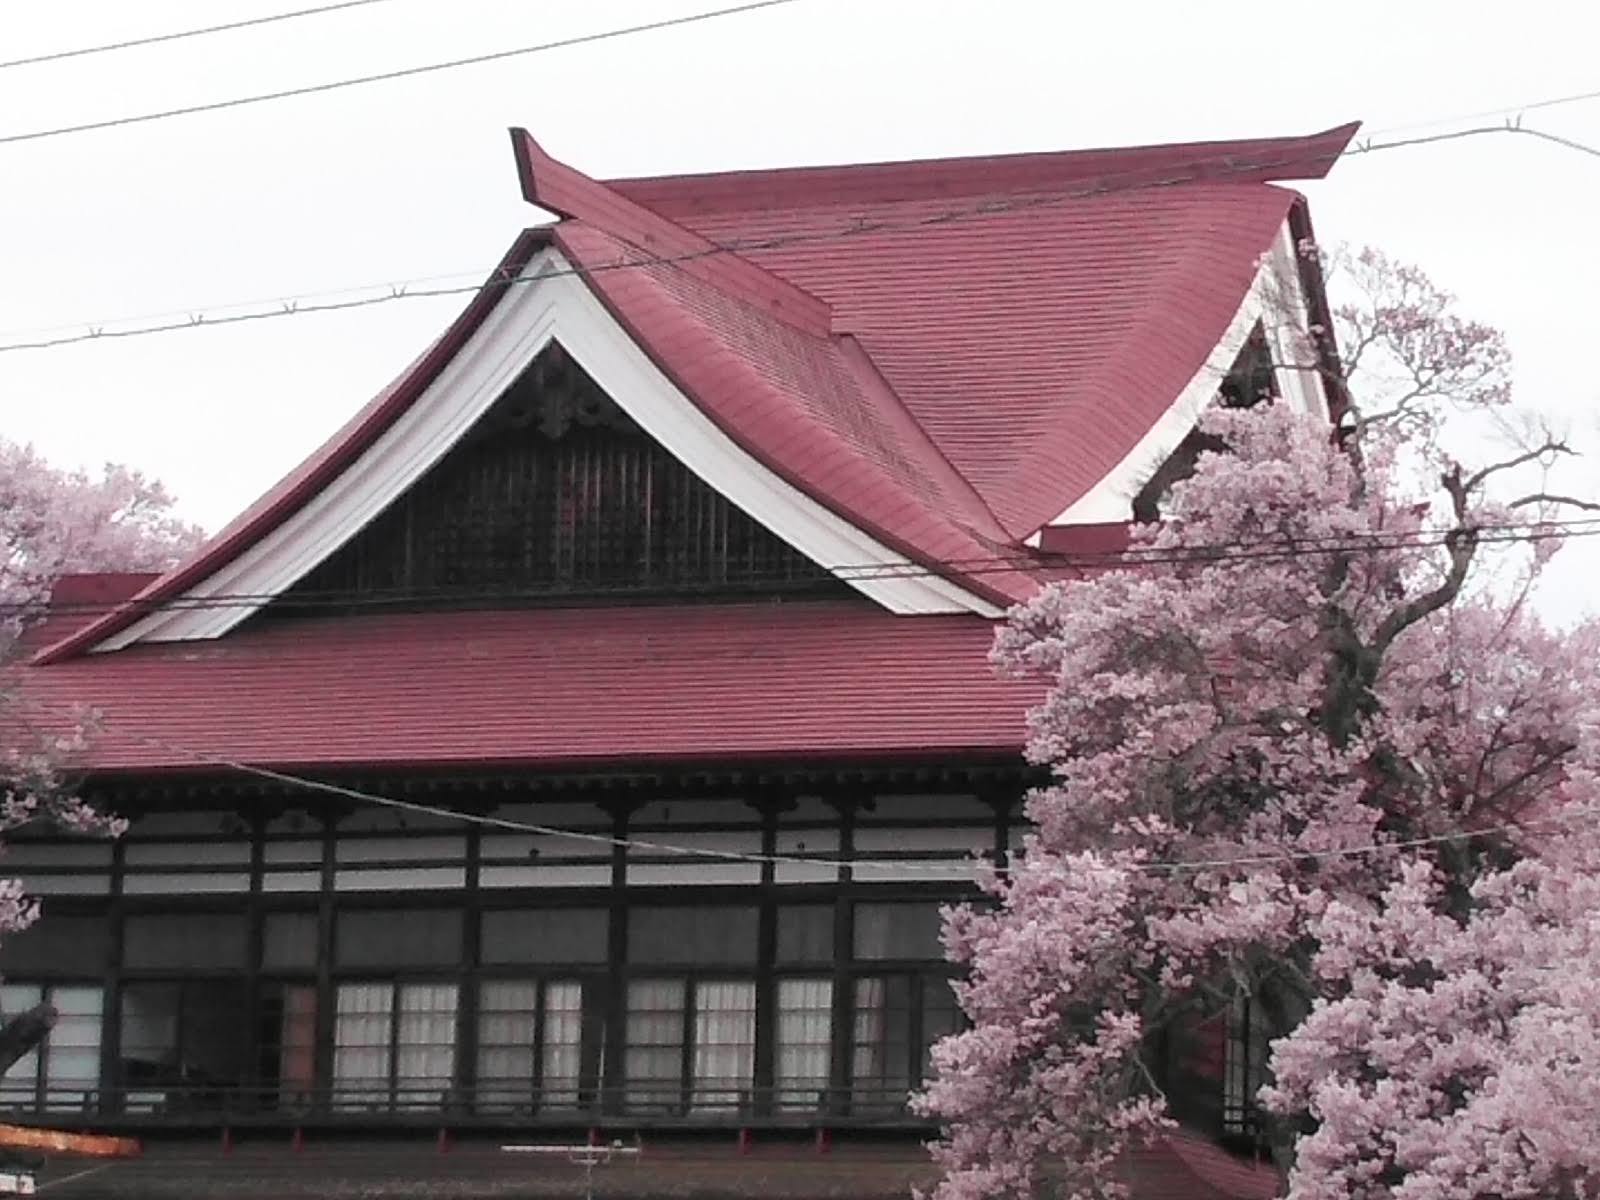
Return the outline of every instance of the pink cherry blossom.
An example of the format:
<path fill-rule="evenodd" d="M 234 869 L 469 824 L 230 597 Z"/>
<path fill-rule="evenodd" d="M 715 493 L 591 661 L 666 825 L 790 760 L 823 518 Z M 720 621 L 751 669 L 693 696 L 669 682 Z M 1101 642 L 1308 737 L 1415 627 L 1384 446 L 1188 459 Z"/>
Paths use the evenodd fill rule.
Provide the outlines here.
<path fill-rule="evenodd" d="M 1370 397 L 1341 436 L 1282 405 L 1210 412 L 1202 424 L 1224 444 L 1170 491 L 1160 523 L 1137 529 L 1124 567 L 1052 586 L 1011 614 L 993 653 L 1001 670 L 1042 677 L 1048 694 L 1030 717 L 1029 756 L 1052 774 L 1026 801 L 1033 832 L 1007 872 L 989 881 L 993 903 L 952 912 L 945 945 L 968 974 L 957 990 L 970 1027 L 937 1045 L 921 1109 L 941 1120 L 939 1200 L 1056 1195 L 1086 1198 L 1124 1195 L 1115 1162 L 1134 1143 L 1157 1135 L 1183 1108 L 1168 1043 L 1246 998 L 1272 1038 L 1269 1085 L 1258 1099 L 1269 1145 L 1295 1200 L 1590 1197 L 1600 1190 L 1600 624 L 1556 634 L 1540 625 L 1513 581 L 1538 570 L 1545 556 L 1486 540 L 1522 518 L 1488 494 L 1501 473 L 1460 469 L 1438 450 L 1436 393 L 1478 408 L 1504 404 L 1507 357 L 1498 334 L 1460 319 L 1421 273 L 1366 255 L 1373 304 L 1340 320 L 1414 374 L 1413 386 Z"/>
<path fill-rule="evenodd" d="M 61 575 L 78 572 L 136 571 L 163 569 L 199 545 L 200 530 L 172 515 L 172 499 L 161 485 L 128 468 L 109 463 L 98 477 L 53 467 L 32 449 L 0 439 L 0 668 L 19 654 L 17 639 L 27 624 L 43 615 L 53 585 Z M 9 695 L 0 677 L 0 834 L 43 825 L 89 834 L 121 833 L 122 822 L 95 811 L 63 785 L 56 767 L 93 733 L 89 715 L 72 734 L 41 734 L 24 703 Z M 37 906 L 13 880 L 0 880 L 0 935 L 26 927 L 37 914 Z"/>

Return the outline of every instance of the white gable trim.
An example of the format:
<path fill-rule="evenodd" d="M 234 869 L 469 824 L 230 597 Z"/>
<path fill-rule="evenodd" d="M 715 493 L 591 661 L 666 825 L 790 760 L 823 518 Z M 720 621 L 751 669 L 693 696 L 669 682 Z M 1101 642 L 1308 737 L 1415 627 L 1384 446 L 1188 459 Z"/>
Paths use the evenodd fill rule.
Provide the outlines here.
<path fill-rule="evenodd" d="M 900 614 L 972 612 L 995 618 L 999 609 L 942 577 L 932 576 L 791 485 L 742 450 L 683 394 L 632 340 L 558 252 L 544 251 L 522 273 L 529 282 L 511 289 L 414 404 L 353 463 L 290 518 L 228 564 L 156 612 L 96 645 L 95 650 L 113 650 L 139 642 L 207 639 L 222 636 L 304 576 L 353 537 L 447 453 L 546 346 L 556 340 L 636 423 L 709 485 L 779 537 L 887 609 Z M 207 599 L 248 596 L 248 601 L 207 605 Z M 882 573 L 859 569 L 882 564 Z"/>
<path fill-rule="evenodd" d="M 1131 521 L 1133 500 L 1149 478 L 1171 456 L 1215 398 L 1219 388 L 1258 322 L 1262 324 L 1275 364 L 1279 394 L 1297 411 L 1327 416 L 1327 402 L 1318 370 L 1292 366 L 1303 358 L 1302 341 L 1309 324 L 1308 309 L 1300 280 L 1293 236 L 1286 220 L 1259 268 L 1251 286 L 1212 353 L 1165 412 L 1117 465 L 1049 525 L 1076 525 Z M 1037 546 L 1037 534 L 1028 540 Z"/>

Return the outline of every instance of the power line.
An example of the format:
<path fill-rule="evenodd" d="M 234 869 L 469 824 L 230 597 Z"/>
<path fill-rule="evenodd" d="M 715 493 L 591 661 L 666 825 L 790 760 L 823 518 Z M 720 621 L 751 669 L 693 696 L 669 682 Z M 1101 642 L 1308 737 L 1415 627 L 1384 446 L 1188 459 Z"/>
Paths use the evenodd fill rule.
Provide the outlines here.
<path fill-rule="evenodd" d="M 0 61 L 0 70 L 36 65 L 200 37 L 387 2 L 392 0 L 339 0 L 333 3 L 208 26 L 47 53 Z"/>
<path fill-rule="evenodd" d="M 936 872 L 946 877 L 961 859 L 943 863 L 909 862 L 899 859 L 829 858 L 792 854 L 736 851 L 551 826 L 408 800 L 207 753 L 110 724 L 101 716 L 100 728 L 115 728 L 120 735 L 183 758 L 198 766 L 224 769 L 290 787 L 394 810 L 505 831 L 538 835 L 657 854 L 759 865 L 799 866 L 835 870 L 843 868 L 894 871 L 910 874 Z M 1563 820 L 1548 817 L 1538 825 L 1510 822 L 1421 837 L 1299 851 L 1191 860 L 1137 860 L 1130 868 L 1142 873 L 1165 874 L 1347 858 L 1458 842 L 1466 838 L 1529 832 L 1558 832 L 1578 822 L 1592 823 L 1592 813 L 1579 813 Z M 52 717 L 74 719 L 80 716 L 26 698 L 21 702 Z M 985 859 L 966 860 L 976 869 L 1008 874 L 1008 866 Z"/>
<path fill-rule="evenodd" d="M 1600 100 L 1600 89 L 1561 95 L 1493 108 L 1431 118 L 1382 127 L 1373 131 L 1374 135 L 1380 135 L 1432 128 L 1460 122 L 1480 121 L 1496 117 L 1511 117 L 1533 111 L 1541 111 L 1576 104 Z"/>
<path fill-rule="evenodd" d="M 1044 575 L 1054 571 L 1250 563 L 1340 554 L 1360 554 L 1446 547 L 1456 530 L 1430 529 L 1404 534 L 1329 535 L 1294 540 L 1266 539 L 1163 548 L 1131 546 L 1123 550 L 1035 552 L 939 560 L 932 564 L 908 561 L 850 564 L 826 568 L 832 578 L 842 582 L 985 575 L 1010 572 Z M 578 594 L 586 598 L 678 594 L 704 590 L 701 580 L 597 584 L 578 587 L 563 581 L 543 587 L 310 589 L 292 593 L 231 592 L 177 597 L 148 606 L 149 611 L 201 611 L 255 608 L 278 600 L 296 608 L 341 610 L 548 600 Z M 1600 536 L 1600 516 L 1508 524 L 1475 531 L 1480 544 L 1517 544 Z M 88 616 L 123 610 L 135 601 L 127 600 L 67 602 L 46 607 L 51 616 Z M 803 589 L 810 581 L 775 571 L 752 574 L 736 582 L 742 589 L 789 583 Z M 42 605 L 20 602 L 0 602 L 0 613 L 38 613 Z"/>
<path fill-rule="evenodd" d="M 1185 171 L 1151 180 L 1147 172 L 1105 174 L 1097 182 L 1063 191 L 1002 200 L 992 198 L 911 218 L 852 223 L 833 230 L 780 233 L 719 244 L 674 256 L 638 251 L 609 263 L 547 271 L 537 279 L 522 278 L 501 267 L 489 282 L 435 287 L 418 286 L 433 280 L 482 279 L 482 273 L 463 272 L 400 283 L 369 285 L 385 289 L 380 295 L 351 296 L 368 288 L 349 288 L 269 301 L 272 307 L 240 314 L 226 311 L 239 305 L 224 305 L 212 312 L 186 311 L 180 319 L 160 320 L 169 314 L 52 327 L 27 333 L 0 334 L 0 353 L 50 348 L 86 342 L 112 340 L 369 307 L 408 300 L 470 295 L 537 283 L 541 279 L 566 276 L 586 277 L 618 270 L 635 270 L 683 263 L 726 254 L 739 254 L 933 227 L 962 220 L 1049 207 L 1077 200 L 1191 183 L 1224 180 L 1230 174 L 1247 174 L 1324 162 L 1326 157 L 1301 154 L 1265 163 L 1257 161 L 1238 163 L 1226 155 L 1190 158 Z M 1341 158 L 1503 133 L 1538 135 L 1537 131 L 1507 124 L 1382 142 L 1365 142 L 1342 151 Z M 146 320 L 161 322 L 122 329 L 111 326 Z"/>
<path fill-rule="evenodd" d="M 477 65 L 708 21 L 713 19 L 791 4 L 798 0 L 753 0 L 742 4 L 510 49 L 304 86 L 151 112 L 1 136 L 0 145 L 31 142 L 91 131 L 116 128 L 330 92 Z"/>

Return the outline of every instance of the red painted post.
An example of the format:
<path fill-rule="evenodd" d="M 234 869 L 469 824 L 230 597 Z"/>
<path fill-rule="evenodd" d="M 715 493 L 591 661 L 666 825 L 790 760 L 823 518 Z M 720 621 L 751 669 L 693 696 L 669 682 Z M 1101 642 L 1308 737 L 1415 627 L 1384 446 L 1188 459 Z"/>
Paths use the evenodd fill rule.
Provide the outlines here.
<path fill-rule="evenodd" d="M 293 1132 L 291 1142 L 291 1152 L 296 1154 L 303 1153 L 305 1146 L 305 1139 L 303 1127 L 296 1126 Z"/>
<path fill-rule="evenodd" d="M 233 1150 L 233 1136 L 230 1126 L 224 1125 L 221 1130 L 220 1145 L 221 1154 L 225 1156 L 230 1155 Z"/>
<path fill-rule="evenodd" d="M 753 1144 L 753 1135 L 751 1130 L 747 1127 L 739 1129 L 737 1145 L 738 1153 L 745 1156 L 751 1152 Z"/>
<path fill-rule="evenodd" d="M 590 1127 L 588 1131 L 587 1140 L 587 1144 L 591 1147 L 600 1146 L 600 1130 L 596 1127 Z"/>
<path fill-rule="evenodd" d="M 453 1149 L 453 1135 L 447 1127 L 441 1127 L 438 1131 L 436 1143 L 437 1153 L 442 1154 L 448 1154 Z"/>
<path fill-rule="evenodd" d="M 819 1127 L 815 1134 L 815 1151 L 819 1154 L 827 1154 L 831 1152 L 832 1146 L 832 1140 L 831 1131 L 825 1127 Z"/>

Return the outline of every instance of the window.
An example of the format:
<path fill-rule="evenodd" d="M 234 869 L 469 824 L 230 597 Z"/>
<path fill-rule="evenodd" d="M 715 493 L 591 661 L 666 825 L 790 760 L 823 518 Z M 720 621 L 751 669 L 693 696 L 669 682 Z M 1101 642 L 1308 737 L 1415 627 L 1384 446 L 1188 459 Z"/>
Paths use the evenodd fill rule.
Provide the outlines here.
<path fill-rule="evenodd" d="M 834 958 L 834 909 L 832 905 L 789 905 L 778 908 L 776 957 L 779 962 L 789 964 L 829 964 Z"/>
<path fill-rule="evenodd" d="M 309 984 L 282 983 L 267 985 L 263 999 L 260 1075 L 264 1099 L 284 1107 L 304 1107 L 310 1103 L 315 1089 L 315 1048 L 317 999 L 316 988 Z"/>
<path fill-rule="evenodd" d="M 902 1111 L 910 1091 L 921 1083 L 928 1070 L 928 1051 L 934 1042 L 959 1027 L 959 1012 L 947 977 L 905 973 L 858 978 L 854 984 L 851 1069 L 852 1098 L 856 1112 Z"/>
<path fill-rule="evenodd" d="M 603 909 L 564 909 L 543 909 L 490 910 L 483 913 L 481 928 L 481 961 L 487 964 L 602 964 L 608 957 L 608 913 Z"/>
<path fill-rule="evenodd" d="M 692 984 L 682 979 L 635 979 L 628 984 L 626 1042 L 624 1063 L 628 1106 L 635 1111 L 676 1112 L 721 1112 L 741 1110 L 749 1104 L 754 1071 L 756 1000 L 755 983 L 747 980 L 700 980 Z"/>
<path fill-rule="evenodd" d="M 245 916 L 241 913 L 166 913 L 128 916 L 125 923 L 123 965 L 131 970 L 243 969 L 247 956 L 247 933 Z"/>
<path fill-rule="evenodd" d="M 25 978 L 32 972 L 67 973 L 93 979 L 101 976 L 105 969 L 111 929 L 104 917 L 62 916 L 52 913 L 41 917 L 26 929 L 6 935 L 0 942 L 0 970 L 5 976 Z"/>
<path fill-rule="evenodd" d="M 735 1111 L 747 1106 L 754 1070 L 756 1023 L 756 991 L 753 981 L 709 981 L 696 984 L 694 991 L 695 1015 L 691 1107 L 697 1111 Z"/>
<path fill-rule="evenodd" d="M 0 988 L 0 1008 L 8 1021 L 44 1002 L 56 1008 L 58 1020 L 43 1043 L 14 1064 L 0 1079 L 0 1104 L 9 1109 L 82 1110 L 86 1097 L 99 1089 L 101 1032 L 104 1001 L 103 989 L 96 985 L 61 985 L 7 984 Z"/>
<path fill-rule="evenodd" d="M 1228 1011 L 1227 1032 L 1224 1048 L 1223 1129 L 1228 1134 L 1251 1135 L 1257 1132 L 1256 1096 L 1266 1081 L 1266 1062 L 1269 1050 L 1269 1038 L 1266 1026 L 1249 998 L 1237 997 Z"/>
<path fill-rule="evenodd" d="M 830 978 L 781 978 L 777 983 L 777 1017 L 774 1066 L 775 1106 L 778 1110 L 813 1110 L 823 1107 L 831 1076 L 833 986 Z"/>
<path fill-rule="evenodd" d="M 570 1109 L 579 1106 L 587 1092 L 583 1075 L 584 985 L 577 980 L 491 980 L 480 984 L 478 1020 L 477 1098 L 480 1111 Z"/>
<path fill-rule="evenodd" d="M 902 903 L 863 903 L 855 905 L 854 958 L 865 961 L 890 960 L 943 961 L 944 953 L 940 939 L 941 927 L 940 904 L 927 902 L 906 902 Z"/>
<path fill-rule="evenodd" d="M 755 907 L 705 907 L 674 906 L 636 909 L 628 914 L 628 957 L 630 962 L 648 964 L 751 964 L 756 960 L 758 917 Z"/>
<path fill-rule="evenodd" d="M 341 966 L 362 968 L 375 967 L 458 966 L 461 960 L 462 940 L 462 914 L 456 910 L 409 909 L 391 910 L 352 909 L 339 913 L 337 920 L 337 960 Z"/>
<path fill-rule="evenodd" d="M 344 1109 L 437 1108 L 444 1102 L 454 1080 L 457 986 L 453 983 L 342 982 L 336 990 L 333 1072 L 334 1103 Z"/>
<path fill-rule="evenodd" d="M 120 1052 L 119 1070 L 127 1112 L 210 1110 L 222 1106 L 229 1092 L 238 1088 L 243 1079 L 246 1041 L 239 1034 L 240 1016 L 247 1011 L 245 986 L 241 981 L 192 979 L 179 982 L 132 983 L 124 986 L 121 993 Z"/>
<path fill-rule="evenodd" d="M 639 1109 L 677 1111 L 682 1103 L 685 999 L 686 985 L 683 980 L 634 980 L 629 983 L 627 993 L 627 1044 L 625 1054 L 625 1072 L 629 1107 Z"/>
<path fill-rule="evenodd" d="M 262 965 L 264 969 L 277 971 L 312 970 L 316 965 L 318 953 L 318 918 L 314 912 L 267 912 L 263 922 Z"/>

